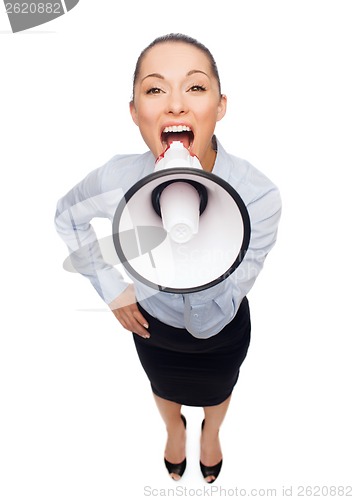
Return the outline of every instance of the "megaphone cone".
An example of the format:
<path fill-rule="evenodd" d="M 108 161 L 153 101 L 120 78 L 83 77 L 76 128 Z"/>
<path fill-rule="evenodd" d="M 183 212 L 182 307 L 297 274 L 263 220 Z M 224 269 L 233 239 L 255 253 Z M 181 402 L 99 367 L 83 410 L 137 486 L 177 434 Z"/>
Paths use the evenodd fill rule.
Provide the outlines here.
<path fill-rule="evenodd" d="M 188 293 L 204 290 L 221 282 L 233 272 L 241 263 L 249 245 L 250 233 L 250 220 L 246 206 L 234 188 L 221 178 L 203 170 L 197 158 L 191 156 L 181 143 L 173 143 L 156 165 L 155 171 L 142 179 L 130 188 L 118 206 L 113 221 L 113 241 L 118 258 L 132 278 L 155 289 L 172 293 Z M 123 235 L 127 231 L 142 227 L 152 227 L 163 228 L 167 233 L 167 237 L 147 253 L 140 252 L 138 256 L 129 259 L 130 250 Z"/>

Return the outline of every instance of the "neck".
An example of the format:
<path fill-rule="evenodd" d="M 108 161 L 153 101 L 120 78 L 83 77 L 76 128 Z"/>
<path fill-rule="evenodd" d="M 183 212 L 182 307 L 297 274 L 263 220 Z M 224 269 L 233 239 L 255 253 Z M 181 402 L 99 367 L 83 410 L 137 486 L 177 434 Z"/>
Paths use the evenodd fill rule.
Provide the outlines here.
<path fill-rule="evenodd" d="M 215 162 L 217 153 L 216 148 L 215 150 L 212 143 L 210 148 L 207 152 L 205 156 L 205 157 L 201 163 L 202 163 L 203 170 L 210 172 L 212 172 Z"/>

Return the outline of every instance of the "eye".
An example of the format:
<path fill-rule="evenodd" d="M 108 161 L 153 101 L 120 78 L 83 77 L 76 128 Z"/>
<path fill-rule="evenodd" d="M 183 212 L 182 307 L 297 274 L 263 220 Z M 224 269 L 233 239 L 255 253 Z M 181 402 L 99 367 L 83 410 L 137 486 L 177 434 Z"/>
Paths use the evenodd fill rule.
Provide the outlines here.
<path fill-rule="evenodd" d="M 155 95 L 159 95 L 157 94 L 163 93 L 163 90 L 159 88 L 155 87 L 154 87 L 150 88 L 150 89 L 146 91 L 146 94 Z"/>
<path fill-rule="evenodd" d="M 206 91 L 206 88 L 202 85 L 195 85 L 191 86 L 189 90 L 193 92 L 201 92 Z"/>

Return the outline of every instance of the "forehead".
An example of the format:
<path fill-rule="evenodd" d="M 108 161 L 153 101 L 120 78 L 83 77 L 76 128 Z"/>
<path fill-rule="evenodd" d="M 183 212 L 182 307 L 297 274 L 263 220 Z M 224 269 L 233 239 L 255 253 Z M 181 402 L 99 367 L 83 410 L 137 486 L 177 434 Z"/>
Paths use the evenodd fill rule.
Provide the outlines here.
<path fill-rule="evenodd" d="M 208 56 L 199 48 L 184 42 L 165 42 L 155 46 L 148 50 L 142 60 L 140 74 L 141 78 L 150 73 L 158 73 L 164 75 L 180 73 L 186 74 L 191 70 L 202 70 L 211 76 L 211 65 Z"/>

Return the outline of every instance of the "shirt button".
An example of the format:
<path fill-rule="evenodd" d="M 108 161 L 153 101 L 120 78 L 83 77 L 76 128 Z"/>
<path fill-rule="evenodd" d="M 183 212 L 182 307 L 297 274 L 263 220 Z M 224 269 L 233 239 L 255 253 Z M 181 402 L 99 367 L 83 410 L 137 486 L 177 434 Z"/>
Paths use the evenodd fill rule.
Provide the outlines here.
<path fill-rule="evenodd" d="M 195 313 L 194 316 L 196 318 L 198 318 L 198 314 Z"/>

